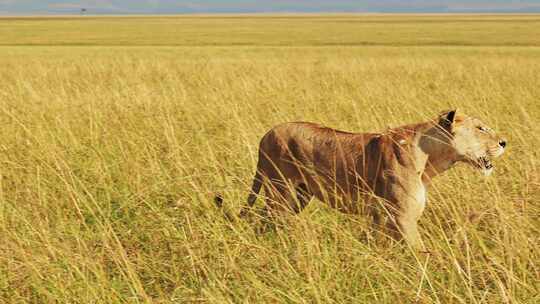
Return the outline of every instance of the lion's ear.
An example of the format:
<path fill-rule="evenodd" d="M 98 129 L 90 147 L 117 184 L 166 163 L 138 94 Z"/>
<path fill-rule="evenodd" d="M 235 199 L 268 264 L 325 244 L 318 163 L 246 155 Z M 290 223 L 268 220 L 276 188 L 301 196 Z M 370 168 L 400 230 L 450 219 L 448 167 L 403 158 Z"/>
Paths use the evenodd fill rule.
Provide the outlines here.
<path fill-rule="evenodd" d="M 457 109 L 452 110 L 444 111 L 445 112 L 441 113 L 439 123 L 440 125 L 446 128 L 450 127 L 454 122 L 455 120 Z"/>

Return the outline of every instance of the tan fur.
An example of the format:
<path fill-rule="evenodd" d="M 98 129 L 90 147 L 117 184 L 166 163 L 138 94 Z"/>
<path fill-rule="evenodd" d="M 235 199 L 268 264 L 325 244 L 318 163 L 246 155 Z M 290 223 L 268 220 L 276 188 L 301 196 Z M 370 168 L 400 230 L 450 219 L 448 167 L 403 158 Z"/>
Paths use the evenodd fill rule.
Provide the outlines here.
<path fill-rule="evenodd" d="M 265 188 L 266 208 L 269 214 L 275 216 L 281 211 L 300 212 L 314 197 L 341 211 L 352 213 L 370 209 L 381 202 L 389 217 L 389 228 L 395 238 L 399 239 L 403 236 L 413 247 L 423 247 L 417 228 L 417 222 L 425 208 L 426 200 L 426 187 L 432 178 L 460 161 L 468 163 L 487 172 L 492 164 L 486 159 L 501 155 L 505 144 L 479 120 L 462 115 L 457 115 L 455 111 L 447 111 L 432 121 L 393 128 L 383 133 L 348 133 L 305 122 L 295 122 L 278 125 L 265 134 L 260 143 L 257 169 L 248 203 L 249 208 L 253 205 L 261 186 Z"/>

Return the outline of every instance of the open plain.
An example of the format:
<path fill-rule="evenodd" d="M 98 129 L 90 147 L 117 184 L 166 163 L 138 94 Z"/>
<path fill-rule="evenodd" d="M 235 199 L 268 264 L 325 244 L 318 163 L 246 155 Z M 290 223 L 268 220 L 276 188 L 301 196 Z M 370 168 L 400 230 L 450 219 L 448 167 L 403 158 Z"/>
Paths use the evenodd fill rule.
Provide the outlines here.
<path fill-rule="evenodd" d="M 73 303 L 540 303 L 540 15 L 336 15 L 254 15 L 95 17 L 16 17 L 0 18 L 0 302 Z M 259 234 L 249 221 L 229 221 L 223 213 L 235 215 L 246 199 L 256 163 L 258 141 L 269 128 L 284 121 L 310 121 L 353 132 L 381 131 L 385 128 L 430 119 L 443 110 L 455 107 L 486 122 L 508 139 L 508 152 L 495 162 L 496 170 L 488 179 L 464 164 L 436 179 L 429 190 L 427 209 L 420 221 L 421 233 L 431 254 L 414 253 L 374 232 L 365 218 L 340 214 L 317 201 L 276 230 Z M 216 209 L 211 198 L 217 191 L 225 197 L 224 210 Z"/>

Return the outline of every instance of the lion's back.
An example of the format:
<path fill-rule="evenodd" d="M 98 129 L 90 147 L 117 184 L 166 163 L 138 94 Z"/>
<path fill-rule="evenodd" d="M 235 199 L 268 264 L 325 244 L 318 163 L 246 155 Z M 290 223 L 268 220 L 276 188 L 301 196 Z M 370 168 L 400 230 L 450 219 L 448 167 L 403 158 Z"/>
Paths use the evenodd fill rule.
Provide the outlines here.
<path fill-rule="evenodd" d="M 366 138 L 371 137 L 371 133 L 350 133 L 326 127 L 318 124 L 307 122 L 290 122 L 280 124 L 274 127 L 265 134 L 260 142 L 259 151 L 259 156 L 263 158 L 268 158 L 275 162 L 282 161 L 289 162 L 293 161 L 305 164 L 309 163 L 318 166 L 326 166 L 336 158 L 337 153 L 342 154 L 340 158 L 353 158 L 358 153 L 363 152 L 362 146 L 366 144 Z"/>
<path fill-rule="evenodd" d="M 328 128 L 321 125 L 309 122 L 287 122 L 275 126 L 264 135 L 260 143 L 260 149 L 266 153 L 277 152 L 286 152 L 293 153 L 302 150 L 314 150 L 322 142 L 326 142 L 327 146 L 333 143 L 337 138 L 331 134 L 339 131 Z"/>

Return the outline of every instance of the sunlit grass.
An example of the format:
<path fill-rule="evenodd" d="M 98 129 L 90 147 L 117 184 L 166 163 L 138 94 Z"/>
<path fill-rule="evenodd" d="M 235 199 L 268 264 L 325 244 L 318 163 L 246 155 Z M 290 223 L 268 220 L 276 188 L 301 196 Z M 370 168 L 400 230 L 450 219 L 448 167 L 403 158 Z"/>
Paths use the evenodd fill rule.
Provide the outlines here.
<path fill-rule="evenodd" d="M 538 158 L 540 111 L 540 49 L 534 47 L 386 46 L 268 47 L 260 46 L 120 47 L 1 46 L 0 50 L 0 121 L 2 125 L 0 199 L 0 295 L 4 301 L 109 303 L 124 302 L 205 302 L 280 303 L 284 302 L 361 303 L 533 303 L 539 302 L 540 165 Z M 246 198 L 256 161 L 258 141 L 267 129 L 283 121 L 307 120 L 350 131 L 373 131 L 430 118 L 438 112 L 453 107 L 480 118 L 509 139 L 509 151 L 496 164 L 495 174 L 486 179 L 463 165 L 438 178 L 429 190 L 428 207 L 420 222 L 422 235 L 432 254 L 415 256 L 403 247 L 380 241 L 364 219 L 340 214 L 315 201 L 301 215 L 289 218 L 284 229 L 257 235 L 249 222 L 229 222 L 212 203 L 213 194 L 220 191 L 225 199 L 225 211 L 235 215 Z M 157 37 L 141 33 L 150 44 L 172 44 L 160 35 L 165 19 L 154 18 Z M 125 19 L 106 19 L 119 25 L 108 25 L 106 42 L 128 26 Z M 304 25 L 318 41 L 331 41 L 329 33 L 315 31 L 322 23 L 316 20 Z M 289 40 L 262 26 L 263 37 L 275 37 L 268 44 L 287 44 Z M 61 45 L 70 38 L 46 34 L 39 40 Z M 30 43 L 23 32 L 13 33 L 7 44 Z M 200 28 L 199 39 L 213 43 L 213 28 Z M 512 18 L 522 27 L 535 32 L 534 22 Z M 489 41 L 461 33 L 476 44 L 491 45 Z M 518 44 L 536 44 L 532 34 Z M 401 44 L 400 39 L 385 38 L 387 44 Z M 255 18 L 245 29 L 257 30 Z M 59 26 L 52 21 L 40 21 L 43 26 Z M 337 29 L 345 37 L 350 37 L 349 29 Z M 223 20 L 221 31 L 226 32 L 229 25 Z M 240 38 L 219 36 L 225 42 Z M 262 37 L 252 34 L 247 38 L 259 41 Z M 409 40 L 421 44 L 419 35 Z M 432 28 L 411 22 L 420 29 Z M 59 28 L 71 31 L 68 23 Z"/>
<path fill-rule="evenodd" d="M 502 46 L 507 45 L 540 46 L 540 15 L 381 15 L 359 14 L 307 15 L 271 15 L 187 16 L 85 17 L 76 17 L 54 18 L 46 17 L 18 18 L 0 18 L 0 45 L 77 45 L 81 46 L 104 45 L 129 46 L 135 45 L 206 46 L 254 45 L 273 46 L 326 46 L 347 45 L 351 46 L 372 45 L 407 46 L 438 45 L 475 45 Z"/>

